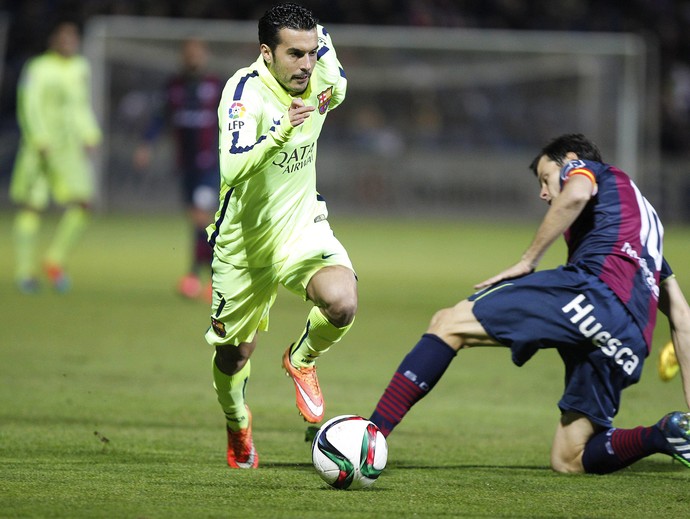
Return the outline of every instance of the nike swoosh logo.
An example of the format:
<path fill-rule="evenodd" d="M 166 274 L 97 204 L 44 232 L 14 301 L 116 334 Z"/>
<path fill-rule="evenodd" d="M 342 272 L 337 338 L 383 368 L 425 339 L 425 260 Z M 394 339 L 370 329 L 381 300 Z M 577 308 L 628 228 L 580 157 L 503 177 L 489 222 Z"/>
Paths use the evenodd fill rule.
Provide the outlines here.
<path fill-rule="evenodd" d="M 304 391 L 298 383 L 297 388 L 305 402 L 309 408 L 312 413 L 316 416 L 320 416 L 323 412 L 323 404 L 317 406 Z"/>
<path fill-rule="evenodd" d="M 252 468 L 252 467 L 254 463 L 256 452 L 254 447 L 253 445 L 249 456 L 246 462 L 242 462 L 236 461 L 237 465 L 241 467 L 242 468 Z"/>
<path fill-rule="evenodd" d="M 331 257 L 335 255 L 335 253 L 332 253 L 328 254 L 322 254 L 321 258 L 324 259 L 330 258 Z"/>

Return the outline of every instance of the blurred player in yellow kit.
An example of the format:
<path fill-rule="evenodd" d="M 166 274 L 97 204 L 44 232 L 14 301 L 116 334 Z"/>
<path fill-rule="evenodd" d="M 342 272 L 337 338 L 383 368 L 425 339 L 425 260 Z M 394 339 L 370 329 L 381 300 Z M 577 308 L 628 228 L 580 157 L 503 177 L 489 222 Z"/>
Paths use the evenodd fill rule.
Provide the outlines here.
<path fill-rule="evenodd" d="M 10 186 L 10 197 L 19 208 L 15 218 L 13 231 L 16 253 L 15 279 L 20 290 L 27 293 L 37 292 L 40 288 L 36 247 L 42 212 L 48 208 L 51 197 L 64 211 L 45 256 L 43 268 L 56 291 L 63 292 L 70 288 L 70 280 L 64 269 L 67 256 L 80 236 L 87 222 L 89 206 L 92 200 L 94 189 L 89 152 L 101 142 L 102 134 L 90 105 L 90 68 L 85 58 L 79 55 L 80 35 L 76 24 L 62 21 L 50 34 L 47 51 L 27 62 L 21 74 L 17 97 L 17 113 L 21 134 L 21 139 Z"/>

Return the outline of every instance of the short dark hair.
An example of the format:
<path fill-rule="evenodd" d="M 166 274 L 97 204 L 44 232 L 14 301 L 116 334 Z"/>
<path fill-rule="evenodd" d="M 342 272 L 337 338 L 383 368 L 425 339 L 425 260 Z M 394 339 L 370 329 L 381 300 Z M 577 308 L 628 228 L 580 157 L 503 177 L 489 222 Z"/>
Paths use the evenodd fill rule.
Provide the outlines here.
<path fill-rule="evenodd" d="M 61 17 L 52 18 L 46 21 L 47 25 L 46 33 L 48 37 L 54 35 L 68 25 L 74 26 L 74 27 L 80 35 L 83 31 L 82 23 L 78 19 L 74 17 L 64 16 L 59 16 Z"/>
<path fill-rule="evenodd" d="M 588 160 L 599 162 L 603 162 L 600 151 L 596 145 L 582 134 L 576 134 L 565 134 L 555 138 L 546 145 L 534 159 L 531 163 L 529 167 L 536 175 L 538 163 L 542 156 L 546 156 L 558 164 L 563 165 L 565 161 L 565 157 L 568 152 L 575 152 L 579 159 Z"/>
<path fill-rule="evenodd" d="M 273 51 L 280 42 L 278 37 L 278 33 L 281 29 L 286 28 L 297 30 L 308 31 L 316 28 L 318 20 L 311 11 L 299 5 L 292 3 L 283 3 L 274 6 L 264 13 L 258 23 L 259 44 L 265 44 Z"/>

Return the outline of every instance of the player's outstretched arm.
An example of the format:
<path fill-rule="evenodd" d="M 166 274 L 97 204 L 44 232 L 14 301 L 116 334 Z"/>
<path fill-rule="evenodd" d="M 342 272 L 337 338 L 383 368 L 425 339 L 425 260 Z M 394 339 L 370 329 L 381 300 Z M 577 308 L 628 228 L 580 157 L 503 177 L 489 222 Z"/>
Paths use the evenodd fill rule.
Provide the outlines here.
<path fill-rule="evenodd" d="M 680 369 L 687 407 L 690 408 L 690 307 L 676 279 L 672 276 L 663 281 L 660 286 L 659 308 L 669 320 L 671 335 Z"/>
<path fill-rule="evenodd" d="M 519 262 L 498 274 L 476 285 L 476 289 L 484 288 L 503 280 L 523 276 L 535 270 L 547 250 L 572 224 L 580 214 L 592 196 L 592 184 L 587 178 L 578 175 L 569 179 L 558 196 L 552 200 L 550 207 L 541 223 L 533 240 Z"/>

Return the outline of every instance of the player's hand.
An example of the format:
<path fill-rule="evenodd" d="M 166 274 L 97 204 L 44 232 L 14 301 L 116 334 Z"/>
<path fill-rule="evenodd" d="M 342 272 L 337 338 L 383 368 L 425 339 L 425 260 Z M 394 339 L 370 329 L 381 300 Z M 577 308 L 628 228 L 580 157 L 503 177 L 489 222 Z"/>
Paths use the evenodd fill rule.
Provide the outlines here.
<path fill-rule="evenodd" d="M 482 282 L 475 285 L 474 288 L 478 290 L 492 285 L 500 281 L 524 276 L 534 271 L 533 265 L 529 262 L 525 260 L 521 260 L 521 261 L 498 274 Z"/>
<path fill-rule="evenodd" d="M 315 110 L 315 106 L 306 106 L 301 98 L 294 98 L 288 110 L 288 116 L 290 124 L 294 127 L 296 127 L 300 125 L 310 116 L 311 112 Z"/>

